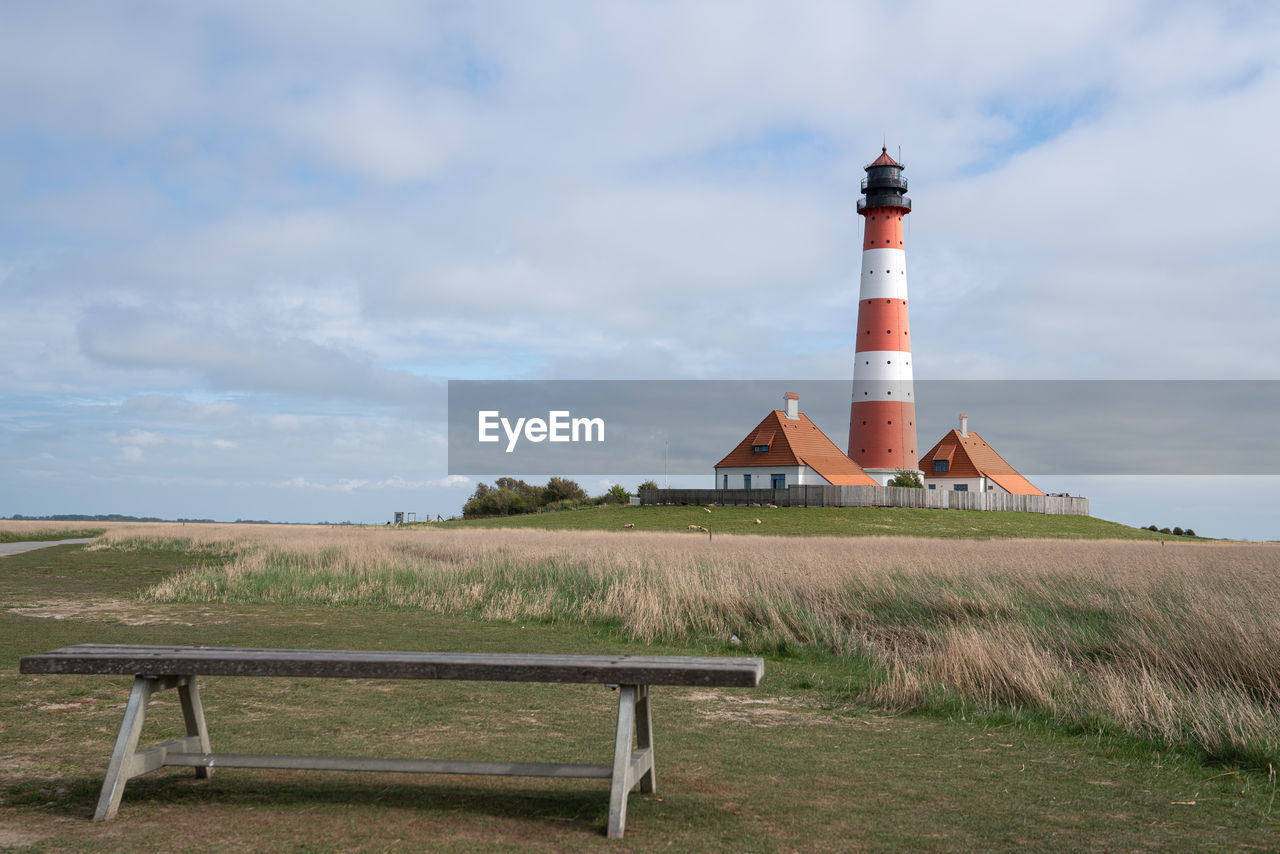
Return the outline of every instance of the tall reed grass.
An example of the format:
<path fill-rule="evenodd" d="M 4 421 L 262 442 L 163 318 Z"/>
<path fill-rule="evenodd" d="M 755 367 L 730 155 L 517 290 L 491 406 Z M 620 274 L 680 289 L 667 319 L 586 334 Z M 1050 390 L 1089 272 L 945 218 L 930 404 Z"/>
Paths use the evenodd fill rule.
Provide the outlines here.
<path fill-rule="evenodd" d="M 747 650 L 770 652 L 811 648 L 872 663 L 876 676 L 861 696 L 884 709 L 918 710 L 959 700 L 982 707 L 1032 709 L 1071 726 L 1109 729 L 1172 745 L 1193 746 L 1213 758 L 1280 767 L 1280 600 L 1272 594 L 1280 580 L 1280 549 L 1270 545 L 1039 540 L 964 541 L 909 538 L 775 538 L 727 535 L 711 541 L 697 535 L 513 530 L 366 530 L 243 526 L 111 530 L 95 548 L 176 547 L 225 556 L 221 561 L 173 577 L 146 591 L 149 600 L 403 607 L 505 620 L 547 620 L 611 626 L 637 640 L 725 641 L 736 633 Z"/>

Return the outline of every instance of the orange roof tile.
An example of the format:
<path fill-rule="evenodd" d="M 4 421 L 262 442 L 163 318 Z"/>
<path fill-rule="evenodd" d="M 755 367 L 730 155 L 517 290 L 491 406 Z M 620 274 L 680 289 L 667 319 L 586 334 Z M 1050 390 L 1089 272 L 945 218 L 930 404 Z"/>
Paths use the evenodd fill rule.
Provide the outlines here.
<path fill-rule="evenodd" d="M 928 478 L 960 478 L 987 477 L 1012 494 L 1037 495 L 1045 494 L 1019 473 L 974 431 L 968 431 L 968 436 L 961 436 L 959 429 L 952 429 L 927 453 L 920 460 L 920 467 Z M 948 472 L 933 472 L 934 460 L 949 460 Z"/>
<path fill-rule="evenodd" d="M 805 465 L 830 483 L 838 485 L 876 485 L 875 481 L 837 447 L 803 412 L 795 419 L 788 419 L 782 410 L 773 410 L 715 467 L 771 467 Z M 753 445 L 769 445 L 768 452 L 753 452 Z M 767 436 L 769 441 L 756 441 Z"/>
<path fill-rule="evenodd" d="M 1044 493 L 1033 485 L 1024 477 L 1017 473 L 1010 474 L 1006 473 L 988 473 L 987 477 L 1012 494 L 1019 495 L 1043 495 Z"/>

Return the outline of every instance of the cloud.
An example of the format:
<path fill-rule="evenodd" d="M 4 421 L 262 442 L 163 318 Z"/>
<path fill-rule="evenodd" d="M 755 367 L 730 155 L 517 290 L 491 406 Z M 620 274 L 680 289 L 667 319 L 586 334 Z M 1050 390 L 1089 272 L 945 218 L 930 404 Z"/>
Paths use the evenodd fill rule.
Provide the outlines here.
<path fill-rule="evenodd" d="M 348 493 L 357 491 L 418 490 L 433 488 L 450 488 L 472 483 L 470 478 L 458 475 L 449 475 L 442 478 L 413 481 L 395 477 L 375 482 L 366 480 L 342 478 L 332 482 L 319 482 L 300 477 L 295 477 L 273 485 L 294 489 L 329 491 Z"/>
<path fill-rule="evenodd" d="M 472 109 L 466 98 L 447 90 L 410 91 L 393 79 L 356 79 L 342 82 L 336 89 L 316 94 L 282 112 L 277 119 L 281 130 L 328 164 L 389 185 L 421 182 L 437 177 L 455 155 L 464 149 L 473 122 Z"/>
<path fill-rule="evenodd" d="M 99 306 L 84 315 L 78 329 L 81 351 L 88 357 L 111 366 L 152 371 L 184 371 L 193 373 L 215 390 L 266 391 L 309 396 L 331 396 L 374 400 L 388 404 L 411 405 L 431 391 L 429 383 L 403 371 L 390 370 L 334 348 L 291 339 L 272 340 L 256 336 L 246 336 L 227 326 L 180 316 L 158 316 L 154 313 L 119 307 Z"/>
<path fill-rule="evenodd" d="M 236 487 L 266 495 L 274 482 L 330 484 L 290 506 L 332 518 L 335 499 L 382 514 L 377 489 L 455 496 L 443 473 L 443 379 L 848 377 L 860 247 L 858 184 L 882 140 L 904 152 L 915 205 L 907 235 L 918 377 L 1275 377 L 1280 362 L 1273 334 L 1277 174 L 1270 149 L 1280 97 L 1280 13 L 1269 6 L 1081 2 L 1047 16 L 1038 7 L 868 3 L 425 4 L 392 0 L 351 8 L 235 0 L 210 7 L 75 7 L 58 3 L 8 5 L 0 13 L 0 380 L 8 470 L 47 452 L 57 476 L 5 485 L 13 500 L 70 501 L 78 470 L 170 507 L 186 506 L 179 481 L 236 516 L 280 515 L 237 505 Z M 134 431 L 165 437 L 158 445 L 111 444 Z M 123 447 L 146 448 L 145 458 L 119 460 Z"/>
<path fill-rule="evenodd" d="M 173 420 L 181 422 L 228 422 L 245 413 L 244 406 L 230 400 L 216 400 L 206 403 L 196 401 L 177 395 L 144 394 L 129 397 L 119 404 L 118 412 L 122 417 L 154 421 L 163 420 Z"/>
<path fill-rule="evenodd" d="M 144 430 L 134 429 L 123 435 L 112 434 L 108 439 L 114 444 L 128 445 L 142 447 L 149 447 L 161 444 L 165 441 L 164 437 L 156 433 Z"/>

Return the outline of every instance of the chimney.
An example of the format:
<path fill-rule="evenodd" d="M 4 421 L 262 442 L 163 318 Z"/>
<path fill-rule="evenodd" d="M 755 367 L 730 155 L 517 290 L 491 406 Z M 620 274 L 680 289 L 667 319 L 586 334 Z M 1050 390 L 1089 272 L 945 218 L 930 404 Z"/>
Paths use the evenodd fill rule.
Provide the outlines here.
<path fill-rule="evenodd" d="M 788 420 L 796 420 L 798 417 L 798 394 L 793 392 L 789 392 L 784 395 L 785 407 L 785 413 Z"/>
<path fill-rule="evenodd" d="M 967 423 L 968 419 L 967 414 L 961 413 L 959 417 L 959 421 L 960 425 L 959 430 L 961 437 L 966 438 L 968 437 Z"/>

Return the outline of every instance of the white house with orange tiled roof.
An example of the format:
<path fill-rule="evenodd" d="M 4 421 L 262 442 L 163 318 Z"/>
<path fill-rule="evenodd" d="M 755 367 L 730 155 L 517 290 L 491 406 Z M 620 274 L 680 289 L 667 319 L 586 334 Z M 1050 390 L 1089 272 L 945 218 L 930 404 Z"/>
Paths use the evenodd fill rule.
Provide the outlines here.
<path fill-rule="evenodd" d="M 959 491 L 991 492 L 1018 495 L 1045 495 L 1020 474 L 975 432 L 968 430 L 968 415 L 960 414 L 960 429 L 951 429 L 920 461 L 926 488 Z"/>
<path fill-rule="evenodd" d="M 794 485 L 878 485 L 869 476 L 828 438 L 806 415 L 798 410 L 798 394 L 788 392 L 784 397 L 784 409 L 772 411 L 724 458 L 715 467 L 715 487 L 721 489 L 756 488 L 785 488 Z"/>

